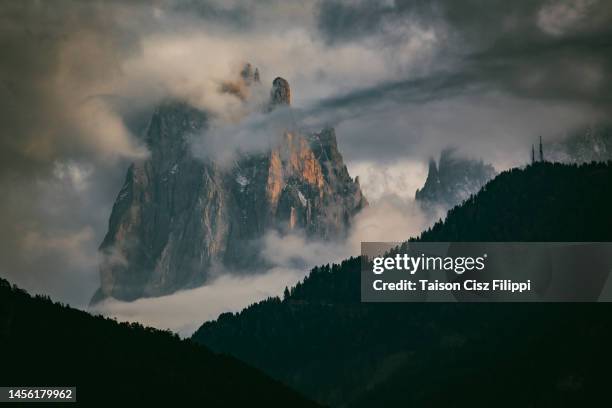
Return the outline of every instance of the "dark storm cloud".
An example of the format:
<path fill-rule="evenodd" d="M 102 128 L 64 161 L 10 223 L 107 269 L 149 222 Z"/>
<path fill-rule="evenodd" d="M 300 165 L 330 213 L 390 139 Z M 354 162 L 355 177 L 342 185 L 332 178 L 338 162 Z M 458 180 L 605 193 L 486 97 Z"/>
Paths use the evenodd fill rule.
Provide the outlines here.
<path fill-rule="evenodd" d="M 5 198 L 0 203 L 0 275 L 32 291 L 49 294 L 78 305 L 86 301 L 97 279 L 95 252 L 117 187 L 123 177 L 126 160 L 142 153 L 121 122 L 121 118 L 95 94 L 101 89 L 98 85 L 111 79 L 120 72 L 120 61 L 139 51 L 139 32 L 148 23 L 140 2 L 133 2 L 128 6 L 113 2 L 85 1 L 20 1 L 1 3 L 0 8 L 0 124 L 0 187 Z"/>
<path fill-rule="evenodd" d="M 541 44 L 522 44 L 515 46 L 506 46 L 502 49 L 491 48 L 479 53 L 469 54 L 461 63 L 456 63 L 452 71 L 442 70 L 434 71 L 427 76 L 389 81 L 370 87 L 325 99 L 317 104 L 315 111 L 344 110 L 359 109 L 355 114 L 363 114 L 362 110 L 375 108 L 378 104 L 382 110 L 390 103 L 424 103 L 464 94 L 468 95 L 487 91 L 500 90 L 525 98 L 563 100 L 571 102 L 580 102 L 598 108 L 609 108 L 612 102 L 612 95 L 609 91 L 612 87 L 612 30 L 609 34 L 558 40 Z"/>
<path fill-rule="evenodd" d="M 348 4 L 348 2 L 324 0 L 321 4 L 318 16 L 318 26 L 324 35 L 325 39 L 331 44 L 340 41 L 355 41 L 381 29 L 381 24 L 385 19 L 397 17 L 402 14 L 394 6 L 385 4 L 385 2 L 377 1 L 365 1 L 358 4 Z"/>
<path fill-rule="evenodd" d="M 408 41 L 414 33 L 404 28 L 414 26 L 434 32 L 437 40 L 435 54 L 425 68 L 329 97 L 313 106 L 313 116 L 334 112 L 337 116 L 328 120 L 337 125 L 345 155 L 349 160 L 362 161 L 373 155 L 383 162 L 435 155 L 447 145 L 460 146 L 471 154 L 494 162 L 501 167 L 519 164 L 526 148 L 537 135 L 544 135 L 545 139 L 563 136 L 569 129 L 610 118 L 612 107 L 610 92 L 612 86 L 612 3 L 594 0 L 520 1 L 413 1 L 323 0 L 317 15 L 317 29 L 330 48 L 337 48 L 349 44 L 367 44 L 373 47 L 383 47 Z M 384 136 L 384 144 L 380 140 L 381 129 Z"/>
<path fill-rule="evenodd" d="M 440 72 L 436 74 L 421 78 L 389 81 L 375 86 L 324 99 L 317 105 L 314 111 L 345 110 L 349 111 L 355 109 L 354 115 L 362 114 L 364 109 L 385 109 L 389 103 L 422 103 L 445 98 L 468 91 L 471 85 L 480 85 L 481 90 L 485 83 L 476 73 L 465 70 L 460 72 Z"/>
<path fill-rule="evenodd" d="M 590 0 L 558 1 L 394 0 L 299 1 L 273 0 L 231 1 L 217 0 L 87 1 L 4 1 L 0 5 L 0 186 L 6 198 L 0 202 L 0 274 L 31 290 L 46 292 L 62 300 L 83 304 L 97 287 L 96 249 L 105 232 L 110 209 L 129 162 L 146 154 L 137 137 L 149 118 L 149 111 L 162 97 L 193 97 L 203 108 L 235 114 L 234 105 L 211 94 L 233 63 L 250 59 L 259 67 L 266 85 L 278 74 L 289 79 L 295 99 L 295 116 L 306 126 L 336 125 L 340 148 L 346 160 L 373 166 L 406 158 L 418 163 L 450 144 L 461 144 L 492 161 L 500 150 L 520 162 L 536 135 L 551 135 L 610 111 L 612 2 Z M 221 141 L 234 150 L 241 134 L 252 143 L 258 131 L 266 141 L 269 128 L 254 118 L 236 125 L 237 133 Z"/>
<path fill-rule="evenodd" d="M 255 22 L 254 15 L 255 4 L 249 1 L 234 3 L 229 3 L 225 5 L 221 2 L 216 3 L 203 0 L 188 0 L 184 1 L 176 1 L 168 3 L 169 8 L 178 12 L 197 17 L 207 21 L 222 25 L 229 25 L 235 28 L 241 28 L 252 27 Z"/>
<path fill-rule="evenodd" d="M 353 41 L 379 33 L 384 33 L 389 26 L 405 24 L 414 19 L 424 24 L 440 26 L 449 25 L 461 31 L 464 35 L 468 35 L 470 41 L 483 40 L 479 35 L 485 31 L 494 31 L 500 28 L 500 21 L 511 16 L 516 18 L 517 23 L 523 24 L 521 17 L 536 10 L 538 6 L 538 1 L 526 2 L 483 1 L 421 0 L 405 0 L 387 1 L 365 0 L 350 1 L 346 0 L 323 0 L 318 15 L 318 27 L 328 42 L 332 44 L 344 41 Z"/>
<path fill-rule="evenodd" d="M 3 134 L 0 140 L 0 175 L 8 171 L 28 172 L 36 169 L 47 170 L 53 156 L 61 152 L 68 151 L 79 154 L 91 147 L 83 144 L 83 140 L 66 114 L 66 103 L 85 103 L 84 96 L 75 91 L 73 100 L 67 100 L 65 93 L 104 79 L 117 72 L 118 68 L 117 62 L 134 52 L 138 45 L 135 33 L 122 29 L 117 23 L 117 11 L 112 4 L 106 8 L 99 2 L 74 2 L 70 1 L 42 2 L 25 1 L 21 2 L 4 2 L 0 8 L 0 48 L 2 52 L 2 61 L 0 65 L 0 120 Z M 126 19 L 133 15 L 129 10 L 121 10 Z M 69 77 L 70 82 L 58 83 L 64 76 Z M 79 53 L 78 57 L 69 55 L 70 52 Z"/>
<path fill-rule="evenodd" d="M 582 102 L 597 108 L 611 108 L 612 96 L 607 90 L 612 86 L 612 30 L 594 33 L 587 33 L 565 38 L 555 38 L 536 41 L 501 44 L 471 55 L 467 59 L 469 65 L 479 68 L 480 78 L 496 82 L 500 88 L 527 98 L 557 99 Z"/>
<path fill-rule="evenodd" d="M 375 36 L 382 43 L 392 40 L 393 28 L 415 23 L 433 28 L 443 35 L 439 55 L 450 62 L 454 72 L 441 79 L 434 66 L 433 78 L 426 80 L 435 85 L 449 82 L 455 87 L 460 87 L 462 79 L 467 87 L 479 83 L 495 86 L 504 91 L 529 98 L 562 99 L 587 103 L 599 108 L 610 108 L 610 95 L 606 90 L 612 87 L 612 2 L 591 0 L 561 1 L 415 1 L 398 0 L 393 2 L 323 0 L 318 17 L 318 27 L 323 36 L 331 46 L 347 42 L 356 42 Z M 359 96 L 380 96 L 387 91 L 396 95 L 407 85 L 410 90 L 408 100 L 414 97 L 415 90 L 411 86 L 414 79 L 394 84 L 384 84 L 376 90 L 362 91 Z M 433 98 L 435 89 L 425 89 Z M 418 88 L 422 80 L 417 80 L 415 84 Z"/>
<path fill-rule="evenodd" d="M 330 43 L 359 40 L 364 37 L 385 31 L 386 25 L 405 24 L 412 19 L 417 20 L 426 25 L 447 26 L 458 36 L 457 40 L 469 46 L 480 45 L 495 42 L 503 38 L 508 39 L 523 40 L 543 35 L 539 22 L 539 13 L 547 7 L 559 7 L 567 5 L 578 19 L 585 17 L 582 22 L 576 20 L 576 26 L 568 29 L 572 32 L 585 32 L 605 29 L 611 14 L 610 6 L 606 1 L 578 0 L 519 0 L 510 2 L 502 0 L 464 0 L 460 1 L 448 0 L 392 0 L 388 1 L 366 0 L 322 0 L 318 13 L 318 28 Z M 567 12 L 554 16 L 557 21 L 568 18 Z"/>

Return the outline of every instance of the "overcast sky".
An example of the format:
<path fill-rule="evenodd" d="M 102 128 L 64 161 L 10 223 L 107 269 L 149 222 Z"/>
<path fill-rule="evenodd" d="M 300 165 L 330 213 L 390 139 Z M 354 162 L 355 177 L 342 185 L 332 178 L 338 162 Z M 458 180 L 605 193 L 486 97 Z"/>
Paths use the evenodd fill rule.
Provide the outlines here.
<path fill-rule="evenodd" d="M 486 160 L 499 170 L 528 161 L 531 143 L 541 135 L 548 142 L 575 128 L 609 118 L 612 94 L 612 1 L 594 0 L 501 1 L 455 0 L 362 1 L 358 0 L 291 1 L 287 0 L 32 1 L 24 0 L 0 3 L 0 120 L 2 131 L 0 138 L 0 275 L 34 292 L 42 292 L 80 307 L 87 303 L 98 284 L 96 249 L 104 236 L 111 207 L 131 161 L 148 155 L 137 135 L 153 106 L 166 97 L 181 98 L 216 115 L 219 134 L 250 134 L 247 128 L 260 119 L 231 95 L 219 93 L 220 84 L 235 77 L 242 63 L 249 61 L 260 69 L 264 91 L 252 98 L 265 98 L 273 77 L 284 76 L 291 84 L 294 110 L 304 126 L 335 125 L 341 151 L 353 176 L 360 175 L 367 196 L 373 203 L 390 196 L 408 201 L 424 180 L 427 159 L 452 145 L 465 155 Z M 242 139 L 226 136 L 224 148 L 231 150 Z"/>

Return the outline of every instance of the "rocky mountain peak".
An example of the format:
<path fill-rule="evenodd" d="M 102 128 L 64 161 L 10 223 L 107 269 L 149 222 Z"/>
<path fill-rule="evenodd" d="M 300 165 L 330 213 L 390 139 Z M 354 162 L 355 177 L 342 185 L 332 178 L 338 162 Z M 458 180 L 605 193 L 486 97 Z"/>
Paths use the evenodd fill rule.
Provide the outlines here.
<path fill-rule="evenodd" d="M 496 175 L 495 169 L 490 164 L 486 164 L 480 160 L 475 160 L 458 156 L 453 149 L 446 149 L 441 152 L 438 163 L 432 158 L 429 162 L 429 171 L 424 186 L 416 191 L 415 198 L 427 209 L 433 209 L 437 207 L 444 209 L 449 209 L 460 203 L 476 192 L 488 181 Z"/>
<path fill-rule="evenodd" d="M 288 81 L 281 77 L 276 77 L 272 84 L 272 88 L 270 96 L 270 110 L 279 105 L 291 105 L 291 94 L 290 87 Z"/>
<path fill-rule="evenodd" d="M 261 255 L 264 235 L 271 230 L 285 232 L 297 230 L 311 238 L 329 240 L 343 237 L 350 227 L 353 216 L 367 204 L 358 183 L 351 178 L 338 148 L 334 129 L 326 128 L 317 133 L 305 134 L 288 130 L 268 151 L 255 153 L 240 153 L 231 167 L 221 166 L 212 159 L 201 160 L 192 154 L 189 142 L 191 135 L 205 133 L 209 125 L 209 114 L 185 103 L 170 101 L 158 106 L 150 121 L 146 136 L 151 156 L 132 164 L 113 207 L 108 231 L 100 248 L 102 262 L 100 266 L 101 286 L 91 302 L 96 302 L 108 297 L 131 301 L 143 297 L 159 296 L 207 283 L 214 267 L 221 265 L 237 273 L 254 273 L 266 265 Z M 242 99 L 242 90 L 259 81 L 259 71 L 246 63 L 233 89 L 229 83 L 222 91 L 234 93 Z M 273 83 L 269 107 L 290 104 L 290 91 L 288 81 L 277 77 Z"/>
<path fill-rule="evenodd" d="M 429 159 L 428 174 L 426 183 L 428 184 L 435 183 L 439 183 L 438 168 L 437 164 L 434 158 L 433 157 Z"/>

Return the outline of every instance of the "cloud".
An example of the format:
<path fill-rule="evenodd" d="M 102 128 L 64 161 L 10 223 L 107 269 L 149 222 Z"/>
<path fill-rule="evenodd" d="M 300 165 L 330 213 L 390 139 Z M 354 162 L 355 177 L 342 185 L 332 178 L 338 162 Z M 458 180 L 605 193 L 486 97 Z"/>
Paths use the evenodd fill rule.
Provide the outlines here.
<path fill-rule="evenodd" d="M 25 180 L 21 177 L 6 177 L 0 184 L 4 191 L 9 192 L 0 204 L 0 259 L 0 275 L 32 292 L 47 294 L 54 298 L 77 306 L 86 304 L 99 283 L 97 269 L 98 259 L 97 248 L 104 234 L 117 186 L 124 176 L 123 169 L 101 168 L 88 162 L 66 161 L 55 161 L 49 175 L 37 177 L 32 180 Z"/>
<path fill-rule="evenodd" d="M 227 158 L 237 149 L 260 151 L 287 125 L 306 132 L 328 125 L 335 125 L 340 149 L 354 176 L 359 175 L 373 206 L 357 218 L 350 242 L 374 237 L 390 239 L 393 225 L 398 238 L 416 234 L 427 222 L 410 202 L 416 186 L 423 184 L 425 160 L 452 144 L 463 154 L 491 162 L 499 170 L 528 161 L 530 145 L 541 134 L 547 142 L 575 127 L 609 118 L 611 109 L 612 57 L 609 52 L 612 3 L 592 0 L 480 1 L 355 0 L 287 1 L 164 0 L 123 2 L 58 0 L 53 2 L 29 1 L 1 3 L 0 12 L 2 59 L 0 66 L 0 185 L 6 196 L 0 203 L 0 274 L 27 288 L 78 305 L 85 305 L 99 283 L 95 261 L 98 246 L 106 231 L 109 214 L 130 162 L 147 156 L 142 136 L 154 107 L 165 98 L 182 98 L 212 114 L 212 130 L 194 141 L 194 149 L 202 158 L 213 152 Z M 253 89 L 247 102 L 221 91 L 226 81 L 233 81 L 245 60 L 260 68 L 263 85 Z M 273 77 L 283 76 L 291 83 L 294 109 L 261 114 Z M 325 248 L 294 238 L 285 242 L 308 247 L 318 260 L 334 257 Z M 331 247 L 337 255 L 352 252 L 350 243 Z M 295 259 L 282 267 L 295 268 Z"/>
<path fill-rule="evenodd" d="M 93 259 L 87 256 L 87 252 L 83 250 L 83 246 L 93 238 L 93 230 L 89 227 L 84 227 L 81 231 L 73 232 L 68 232 L 63 235 L 43 236 L 37 231 L 24 231 L 23 243 L 24 249 L 34 257 L 38 256 L 42 253 L 49 251 L 53 252 L 57 251 L 62 253 L 69 254 L 68 259 L 75 262 L 81 266 L 85 266 L 90 267 L 96 264 L 97 259 Z"/>
<path fill-rule="evenodd" d="M 281 296 L 285 287 L 291 287 L 306 275 L 311 268 L 321 263 L 337 262 L 354 253 L 355 248 L 349 246 L 343 242 L 332 243 L 306 239 L 302 234 L 292 234 L 281 236 L 278 232 L 271 230 L 262 239 L 262 256 L 270 266 L 266 271 L 250 276 L 235 274 L 227 270 L 217 271 L 215 279 L 205 286 L 177 292 L 171 295 L 161 297 L 140 299 L 132 302 L 124 302 L 111 299 L 107 299 L 91 308 L 92 312 L 114 317 L 120 320 L 136 321 L 162 329 L 170 329 L 184 336 L 188 336 L 205 321 L 217 318 L 220 313 L 229 312 L 236 312 L 253 303 L 270 296 Z"/>
<path fill-rule="evenodd" d="M 271 230 L 263 238 L 263 246 L 262 255 L 265 260 L 273 265 L 284 268 L 290 268 L 302 270 L 308 270 L 321 263 L 339 262 L 346 257 L 354 255 L 354 248 L 344 247 L 345 243 L 341 242 L 328 242 L 309 239 L 299 233 L 285 234 L 281 235 L 278 231 Z"/>
<path fill-rule="evenodd" d="M 360 212 L 355 218 L 348 242 L 355 254 L 359 253 L 361 242 L 401 242 L 418 235 L 437 220 L 434 214 L 425 214 L 414 198 L 406 199 L 393 194 L 388 194 Z"/>
<path fill-rule="evenodd" d="M 451 97 L 484 89 L 507 93 L 512 97 L 582 104 L 598 111 L 609 109 L 610 64 L 605 41 L 612 11 L 608 3 L 591 0 L 515 2 L 494 1 L 479 5 L 476 19 L 473 5 L 441 0 L 426 3 L 414 1 L 325 0 L 320 2 L 290 3 L 277 1 L 253 2 L 187 1 L 134 2 L 130 4 L 93 2 L 26 2 L 2 5 L 0 13 L 4 28 L 1 42 L 7 51 L 1 67 L 0 109 L 7 136 L 2 138 L 2 171 L 44 171 L 57 159 L 84 157 L 105 160 L 110 156 L 131 159 L 145 155 L 145 150 L 125 121 L 133 111 L 146 110 L 165 97 L 181 97 L 230 121 L 232 125 L 253 110 L 230 95 L 218 92 L 221 84 L 232 76 L 245 59 L 260 67 L 267 85 L 276 74 L 286 77 L 294 87 L 295 107 L 316 110 L 311 116 L 334 110 L 334 118 L 386 111 L 405 104 Z M 266 98 L 266 84 L 256 99 Z"/>
<path fill-rule="evenodd" d="M 546 142 L 563 137 L 568 129 L 572 129 L 584 123 L 596 122 L 605 119 L 604 115 L 580 104 L 534 100 L 510 96 L 501 92 L 481 92 L 450 96 L 442 99 L 391 107 L 385 111 L 368 115 L 362 114 L 338 123 L 337 130 L 340 150 L 350 163 L 376 162 L 376 168 L 388 174 L 391 170 L 398 178 L 402 174 L 418 174 L 418 167 L 407 168 L 393 164 L 400 162 L 418 162 L 424 165 L 429 157 L 437 157 L 444 148 L 455 147 L 461 155 L 493 164 L 499 171 L 526 163 L 529 159 L 529 147 L 541 134 Z M 377 136 L 381 128 L 385 129 L 384 144 Z M 352 174 L 359 175 L 364 167 L 356 167 Z M 416 183 L 411 181 L 409 186 L 414 187 Z"/>
<path fill-rule="evenodd" d="M 278 108 L 269 113 L 264 112 L 262 104 L 258 110 L 244 116 L 240 122 L 232 123 L 213 121 L 211 128 L 201 134 L 192 136 L 191 145 L 194 156 L 204 159 L 212 159 L 223 164 L 232 163 L 238 151 L 246 153 L 257 153 L 265 151 L 281 139 L 284 132 L 296 129 L 299 112 L 288 108 Z"/>
<path fill-rule="evenodd" d="M 358 174 L 361 188 L 363 192 L 370 202 L 377 202 L 390 195 L 395 196 L 404 200 L 412 200 L 416 190 L 421 188 L 425 181 L 427 176 L 427 166 L 420 160 L 411 160 L 403 159 L 383 164 L 365 158 L 365 160 L 347 164 L 350 174 Z"/>
<path fill-rule="evenodd" d="M 586 104 L 610 111 L 610 97 L 603 92 L 612 82 L 609 72 L 612 59 L 607 51 L 612 8 L 609 2 L 585 0 L 565 1 L 521 1 L 517 2 L 491 1 L 485 3 L 461 2 L 441 0 L 426 3 L 400 0 L 386 4 L 364 0 L 357 1 L 327 0 L 322 3 L 318 27 L 326 40 L 334 44 L 365 42 L 375 38 L 386 44 L 393 43 L 393 38 L 384 27 L 418 26 L 426 32 L 434 32 L 439 39 L 433 63 L 427 65 L 426 76 L 431 83 L 424 88 L 434 96 L 448 87 L 436 88 L 435 78 L 443 82 L 445 77 L 452 80 L 457 89 L 482 85 L 520 96 L 544 99 L 553 98 L 566 101 L 581 101 Z M 588 85 L 584 87 L 584 72 L 598 73 L 587 75 Z M 396 92 L 392 86 L 381 90 L 385 93 Z M 564 30 L 565 36 L 550 35 L 551 31 L 560 33 Z M 523 78 L 530 78 L 532 82 L 524 83 Z M 589 84 L 595 80 L 599 81 L 597 86 Z"/>
<path fill-rule="evenodd" d="M 271 266 L 267 271 L 250 276 L 223 271 L 217 274 L 217 278 L 206 286 L 177 292 L 168 296 L 139 299 L 129 303 L 108 298 L 89 309 L 91 312 L 113 317 L 121 321 L 135 321 L 162 329 L 170 329 L 185 337 L 190 336 L 204 321 L 215 320 L 223 312 L 236 312 L 253 303 L 271 296 L 282 296 L 285 287 L 291 287 L 306 276 L 312 267 L 323 264 L 339 262 L 347 257 L 359 254 L 362 241 L 402 241 L 416 235 L 434 221 L 427 217 L 413 200 L 387 195 L 358 214 L 346 240 L 335 242 L 312 240 L 298 233 L 283 235 L 271 230 L 262 239 L 262 255 Z"/>
<path fill-rule="evenodd" d="M 89 180 L 92 174 L 93 170 L 91 166 L 83 165 L 70 161 L 66 162 L 54 162 L 53 175 L 60 181 L 68 183 L 75 191 L 80 192 L 87 190 L 89 186 Z"/>
<path fill-rule="evenodd" d="M 539 10 L 537 17 L 537 22 L 540 29 L 548 34 L 555 36 L 561 35 L 570 30 L 583 20 L 589 10 L 596 2 L 595 0 L 565 0 L 563 1 L 553 1 L 546 4 Z"/>
<path fill-rule="evenodd" d="M 303 270 L 291 270 L 278 268 L 259 275 L 248 277 L 241 277 L 230 275 L 219 276 L 215 281 L 208 285 L 194 289 L 182 291 L 166 296 L 155 298 L 145 298 L 130 302 L 124 302 L 108 299 L 98 304 L 89 311 L 93 313 L 102 314 L 113 317 L 121 321 L 134 321 L 161 329 L 169 329 L 178 333 L 183 337 L 188 337 L 205 321 L 215 319 L 223 312 L 236 312 L 253 303 L 271 296 L 281 295 L 285 287 L 290 287 L 305 275 Z"/>
<path fill-rule="evenodd" d="M 93 156 L 97 154 L 131 158 L 142 155 L 142 151 L 117 114 L 95 97 L 109 90 L 109 84 L 120 69 L 120 61 L 128 55 L 136 45 L 133 40 L 117 21 L 119 17 L 131 14 L 130 10 L 111 6 L 102 8 L 93 3 L 69 3 L 23 2 L 3 4 L 0 8 L 0 17 L 3 27 L 0 43 L 6 52 L 0 67 L 0 115 L 3 125 L 3 135 L 0 141 L 1 161 L 0 174 L 17 170 L 21 172 L 46 171 L 55 159 L 64 156 Z"/>

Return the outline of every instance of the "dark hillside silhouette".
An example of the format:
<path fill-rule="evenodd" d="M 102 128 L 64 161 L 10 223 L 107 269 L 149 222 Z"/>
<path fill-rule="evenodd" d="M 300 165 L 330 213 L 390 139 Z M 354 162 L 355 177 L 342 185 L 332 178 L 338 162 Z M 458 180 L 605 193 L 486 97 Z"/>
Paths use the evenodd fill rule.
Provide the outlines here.
<path fill-rule="evenodd" d="M 608 304 L 438 304 L 360 304 L 360 258 L 351 258 L 338 265 L 315 267 L 304 281 L 286 291 L 284 299 L 274 298 L 255 304 L 236 314 L 223 314 L 217 321 L 205 323 L 192 338 L 216 351 L 228 353 L 254 365 L 318 401 L 337 406 L 486 406 L 586 406 L 607 397 L 612 338 L 612 307 Z M 449 212 L 447 218 L 416 239 L 430 241 L 612 241 L 612 164 L 563 165 L 544 162 L 502 173 L 489 183 L 477 194 Z"/>
<path fill-rule="evenodd" d="M 0 279 L 0 342 L 2 353 L 0 360 L 0 385 L 5 386 L 77 386 L 77 401 L 83 405 L 122 406 L 126 403 L 150 404 L 157 406 L 291 406 L 316 406 L 292 390 L 251 367 L 231 357 L 218 355 L 189 341 L 180 340 L 175 334 L 150 328 L 137 324 L 118 323 L 110 319 L 92 316 L 87 313 L 53 302 L 45 297 L 32 297 L 22 290 L 9 284 L 6 280 Z"/>

